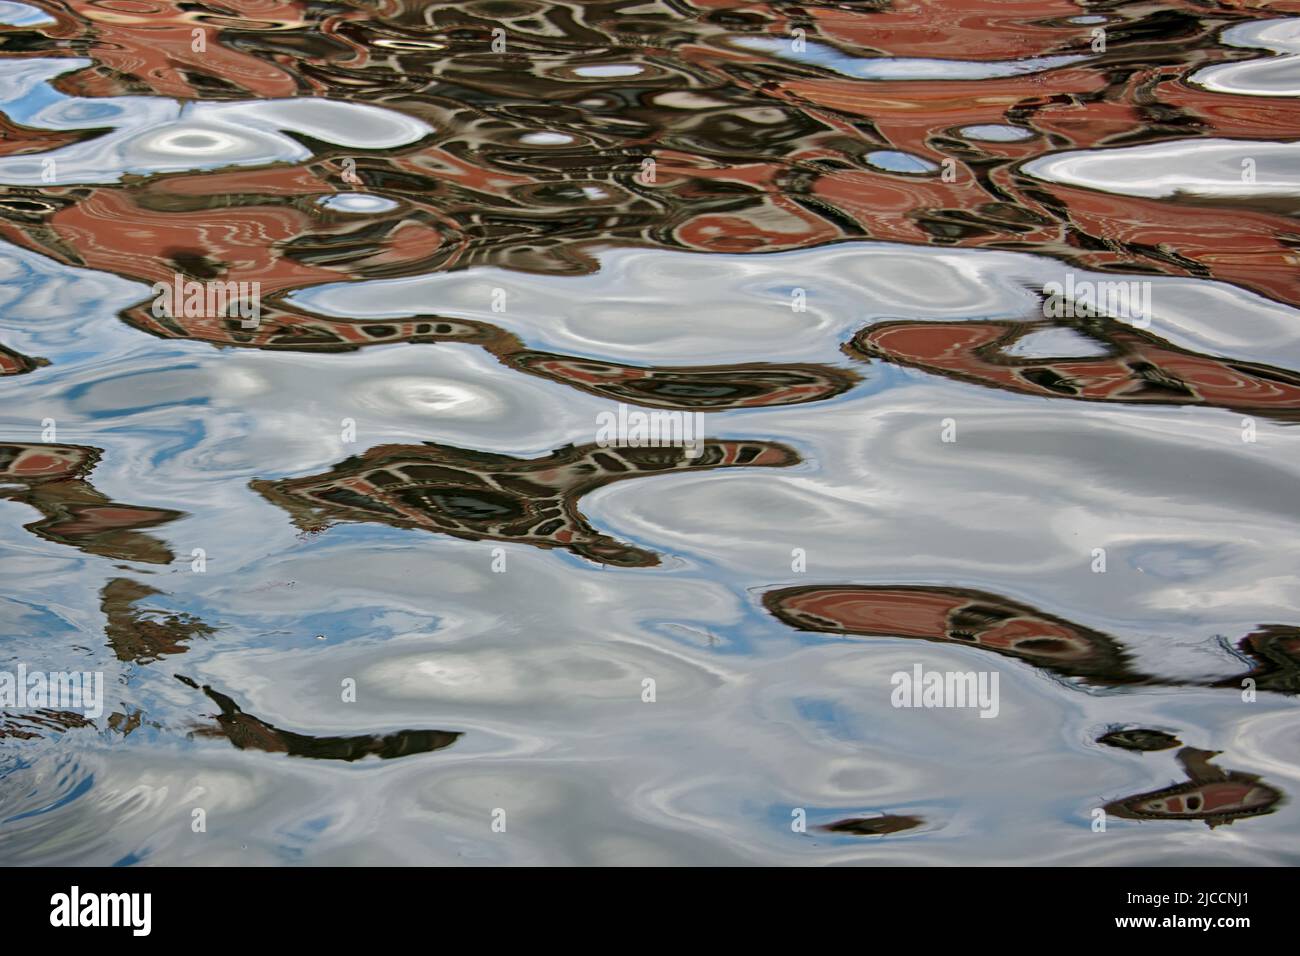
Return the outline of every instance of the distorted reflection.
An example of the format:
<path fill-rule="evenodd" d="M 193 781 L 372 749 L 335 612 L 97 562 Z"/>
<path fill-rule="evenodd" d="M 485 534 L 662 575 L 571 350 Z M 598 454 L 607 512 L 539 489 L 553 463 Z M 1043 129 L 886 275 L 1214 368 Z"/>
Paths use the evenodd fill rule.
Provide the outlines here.
<path fill-rule="evenodd" d="M 215 715 L 216 727 L 205 726 L 194 730 L 195 735 L 226 738 L 239 750 L 250 749 L 320 760 L 355 761 L 371 756 L 386 760 L 449 748 L 462 733 L 437 730 L 404 730 L 382 735 L 334 736 L 311 736 L 281 729 L 242 711 L 232 699 L 204 684 L 201 689 L 221 710 Z M 198 683 L 177 674 L 179 681 L 200 690 Z"/>
<path fill-rule="evenodd" d="M 782 622 L 801 630 L 856 636 L 909 638 L 964 645 L 1021 660 L 1052 674 L 1102 686 L 1136 685 L 1241 687 L 1243 679 L 1252 678 L 1261 689 L 1293 694 L 1297 692 L 1296 676 L 1300 661 L 1300 627 L 1269 625 L 1240 639 L 1236 651 L 1255 665 L 1251 671 L 1214 681 L 1168 678 L 1143 673 L 1133 668 L 1130 653 L 1116 638 L 1004 597 L 975 589 L 910 585 L 810 585 L 771 590 L 762 595 L 764 606 Z"/>
<path fill-rule="evenodd" d="M 1201 820 L 1211 829 L 1241 819 L 1271 813 L 1284 796 L 1277 789 L 1261 781 L 1257 775 L 1236 771 L 1223 771 L 1211 762 L 1219 753 L 1186 747 L 1176 755 L 1189 781 L 1165 788 L 1116 800 L 1105 807 L 1106 812 L 1125 819 L 1144 820 Z"/>
<path fill-rule="evenodd" d="M 7 442 L 0 445 L 0 498 L 22 502 L 37 509 L 45 518 L 24 527 L 42 538 L 105 557 L 156 564 L 169 564 L 175 556 L 163 542 L 139 530 L 159 526 L 182 516 L 183 512 L 117 503 L 96 490 L 87 479 L 101 459 L 102 450 L 87 446 Z"/>
<path fill-rule="evenodd" d="M 942 850 L 959 860 L 1042 861 L 1097 764 L 1153 767 L 1176 753 L 1188 781 L 1109 804 L 1120 818 L 1223 822 L 1273 813 L 1298 777 L 1289 695 L 1300 694 L 1300 626 L 1291 624 L 1295 528 L 1285 502 L 1300 414 L 1299 21 L 1287 3 L 882 0 L 801 4 L 715 0 L 224 0 L 29 0 L 0 5 L 0 382 L 0 498 L 40 513 L 12 543 L 0 550 L 0 657 L 113 671 L 105 720 L 53 707 L 0 712 L 0 800 L 24 804 L 0 815 L 0 859 L 46 862 L 95 829 L 78 863 L 207 863 L 253 846 L 275 861 L 301 825 L 300 777 L 400 863 L 473 852 L 502 781 L 549 822 L 548 842 L 496 841 L 488 853 L 533 863 L 618 856 L 652 845 L 673 863 L 711 852 L 746 863 L 790 860 L 760 815 L 776 791 L 834 811 L 816 844 L 848 859 L 928 851 L 950 805 L 1025 796 L 1013 827 L 967 827 Z M 835 684 L 840 660 L 873 666 L 908 638 L 991 653 L 1041 691 L 1013 702 L 1031 720 L 973 721 L 982 736 L 928 746 L 925 717 L 896 734 L 893 709 Z M 1053 544 L 1086 547 L 1091 527 L 1165 555 L 1079 588 L 1068 605 L 1105 604 L 1085 625 L 1004 595 L 1059 595 L 1078 586 Z M 619 403 L 711 421 L 698 447 L 605 447 L 584 409 Z M 429 783 L 418 760 L 359 774 L 342 764 L 444 751 L 460 730 L 335 731 L 424 725 L 413 700 L 450 700 L 447 726 L 491 727 L 500 755 L 457 750 L 459 769 Z M 229 800 L 221 834 L 171 843 L 121 796 L 191 790 Z M 564 552 L 485 583 L 437 540 L 373 525 Z M 572 650 L 598 638 L 710 677 L 703 704 L 661 669 L 656 708 L 629 669 Z M 400 688 L 367 688 L 364 725 L 340 720 L 304 690 L 344 661 L 355 674 L 401 674 Z M 1048 284 L 1078 273 L 1150 290 L 1150 324 L 1082 300 L 1048 302 Z M 921 446 L 919 424 L 970 408 L 998 442 Z M 1298 860 L 1281 813 L 1232 836 L 1269 863 Z M 569 706 L 626 680 L 629 707 L 595 728 Z M 383 444 L 337 462 L 337 421 L 366 415 Z M 1222 741 L 1271 780 L 1220 768 L 1183 740 Z M 201 575 L 176 564 L 177 530 L 219 558 Z M 96 446 L 17 441 L 48 417 Z M 920 582 L 776 587 L 789 555 L 810 580 Z M 1087 862 L 1154 858 L 1108 837 Z M 442 375 L 458 382 L 456 402 L 420 401 Z M 622 479 L 656 477 L 587 504 L 581 499 Z M 746 619 L 743 598 L 758 587 L 769 616 Z M 1204 635 L 1180 658 L 1165 634 Z M 1077 441 L 1101 423 L 1126 442 Z M 412 553 L 435 572 L 405 581 Z M 336 521 L 371 525 L 311 540 Z M 184 746 L 186 731 L 234 745 Z M 790 628 L 882 644 L 809 639 Z M 1251 416 L 1236 435 L 1223 409 Z M 1207 480 L 1184 494 L 1180 469 Z M 336 763 L 261 759 L 250 750 Z"/>
<path fill-rule="evenodd" d="M 101 609 L 105 617 L 105 637 L 118 660 L 144 664 L 161 660 L 164 656 L 184 653 L 192 641 L 212 636 L 217 630 L 190 614 L 154 610 L 140 606 L 140 602 L 162 593 L 153 588 L 128 579 L 119 578 L 108 581 L 101 593 Z"/>
<path fill-rule="evenodd" d="M 1110 731 L 1098 738 L 1098 742 L 1112 747 L 1139 752 L 1151 752 L 1165 750 L 1180 746 L 1182 742 L 1174 735 L 1158 730 L 1143 728 L 1127 728 Z"/>
<path fill-rule="evenodd" d="M 48 361 L 42 358 L 32 358 L 0 346 L 0 376 L 21 375 L 48 364 Z"/>
<path fill-rule="evenodd" d="M 577 508 L 581 496 L 617 481 L 678 472 L 744 467 L 787 467 L 800 461 L 793 449 L 771 442 L 703 440 L 698 456 L 692 457 L 686 447 L 603 447 L 599 445 L 567 446 L 539 459 L 526 459 L 435 444 L 379 446 L 342 462 L 326 474 L 273 481 L 255 480 L 251 487 L 288 512 L 301 531 L 322 532 L 333 521 L 374 521 L 405 528 L 418 528 L 473 541 L 513 541 L 545 549 L 562 548 L 594 562 L 625 567 L 653 567 L 661 562 L 657 554 L 594 531 Z"/>
<path fill-rule="evenodd" d="M 1155 335 L 1112 318 L 1098 316 L 1082 320 L 1047 322 L 897 322 L 877 324 L 854 335 L 847 352 L 909 366 L 957 380 L 1029 395 L 1090 401 L 1148 404 L 1201 404 L 1266 415 L 1285 421 L 1300 421 L 1300 373 L 1265 365 L 1202 355 L 1174 346 Z M 1058 329 L 1075 333 L 1077 340 L 1095 346 L 1096 354 L 1081 357 L 1019 356 L 1011 351 L 1034 335 Z"/>
<path fill-rule="evenodd" d="M 818 828 L 826 832 L 859 836 L 877 836 L 906 831 L 920 826 L 924 821 L 919 817 L 904 815 L 882 815 L 878 817 L 848 818 Z"/>
<path fill-rule="evenodd" d="M 1219 681 L 1219 686 L 1243 687 L 1243 681 L 1251 680 L 1258 688 L 1288 694 L 1300 694 L 1300 627 L 1271 624 L 1262 626 L 1245 637 L 1238 644 L 1235 651 L 1252 666 L 1248 672 Z"/>
<path fill-rule="evenodd" d="M 993 594 L 969 589 L 914 586 L 813 586 L 770 590 L 763 597 L 766 608 L 785 623 L 803 630 L 862 636 L 892 636 L 963 644 L 1025 661 L 1056 674 L 1102 684 L 1139 684 L 1153 679 L 1132 669 L 1128 654 L 1117 641 L 1101 633 Z"/>
<path fill-rule="evenodd" d="M 798 404 L 823 400 L 844 392 L 857 381 L 856 373 L 827 366 L 804 364 L 779 365 L 760 364 L 702 367 L 643 367 L 530 351 L 504 353 L 501 360 L 512 368 L 567 384 L 598 396 L 644 406 L 697 411 L 707 411 Z"/>
<path fill-rule="evenodd" d="M 84 727 L 94 727 L 94 721 L 83 714 L 73 711 L 64 711 L 42 708 L 24 712 L 0 711 L 0 739 L 27 740 L 60 734 L 72 729 Z"/>

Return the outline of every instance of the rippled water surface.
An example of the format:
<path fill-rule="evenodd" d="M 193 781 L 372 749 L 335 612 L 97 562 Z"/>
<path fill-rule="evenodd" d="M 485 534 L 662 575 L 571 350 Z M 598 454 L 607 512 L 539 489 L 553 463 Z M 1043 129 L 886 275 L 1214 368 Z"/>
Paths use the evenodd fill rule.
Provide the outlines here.
<path fill-rule="evenodd" d="M 116 864 L 474 863 L 1297 864 L 1300 767 L 1300 512 L 1300 3 L 931 0 L 790 4 L 715 0 L 227 2 L 35 0 L 0 5 L 0 863 Z M 996 675 L 996 708 L 899 706 L 897 674 Z M 13 696 L 18 670 L 103 673 L 103 713 Z M 650 412 L 704 425 L 692 447 L 609 446 L 600 422 Z"/>

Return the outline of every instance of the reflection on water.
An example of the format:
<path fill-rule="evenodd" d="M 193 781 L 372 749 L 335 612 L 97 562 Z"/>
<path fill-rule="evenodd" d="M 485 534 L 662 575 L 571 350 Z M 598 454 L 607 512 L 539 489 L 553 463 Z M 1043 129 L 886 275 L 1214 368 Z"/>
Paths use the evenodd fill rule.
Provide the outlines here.
<path fill-rule="evenodd" d="M 48 363 L 43 359 L 25 356 L 0 347 L 0 376 L 23 374 Z"/>
<path fill-rule="evenodd" d="M 1221 686 L 1241 686 L 1242 680 L 1249 679 L 1263 689 L 1292 694 L 1300 694 L 1300 628 L 1278 625 L 1265 625 L 1242 639 L 1237 646 L 1241 658 L 1254 666 L 1240 678 L 1226 678 L 1221 682 Z"/>
<path fill-rule="evenodd" d="M 1145 682 L 1149 679 L 1131 670 L 1127 654 L 1113 638 L 990 594 L 965 589 L 813 586 L 773 591 L 764 596 L 765 605 L 778 617 L 793 626 L 813 630 L 869 636 L 902 636 L 936 641 L 961 642 L 999 654 L 1019 658 L 1057 674 L 1112 684 Z"/>
<path fill-rule="evenodd" d="M 920 826 L 923 822 L 920 818 L 902 815 L 883 815 L 879 817 L 846 819 L 821 827 L 822 831 L 840 834 L 851 834 L 857 836 L 869 836 L 890 834 L 909 830 Z"/>
<path fill-rule="evenodd" d="M 307 758 L 351 762 L 370 756 L 387 759 L 439 750 L 450 746 L 462 734 L 453 732 L 406 730 L 391 734 L 347 737 L 309 736 L 280 729 L 242 711 L 231 698 L 205 685 L 202 690 L 221 710 L 216 717 L 217 727 L 201 727 L 195 732 L 201 735 L 227 738 L 238 750 L 252 749 Z M 177 675 L 180 680 L 190 686 L 197 687 L 190 679 Z"/>
<path fill-rule="evenodd" d="M 22 713 L 0 711 L 0 739 L 30 739 L 53 733 L 60 733 L 77 727 L 94 727 L 94 722 L 79 712 L 51 710 L 47 708 L 38 708 Z"/>
<path fill-rule="evenodd" d="M 1300 416 L 1300 374 L 1275 367 L 1226 360 L 1179 349 L 1155 336 L 1111 319 L 1103 318 L 1074 324 L 1007 322 L 990 323 L 970 322 L 953 324 L 917 322 L 883 323 L 861 331 L 847 348 L 852 352 L 896 362 L 969 382 L 1038 396 L 1127 403 L 1203 404 L 1294 420 Z M 1050 330 L 1069 330 L 1096 343 L 1103 355 L 1061 358 L 1048 355 L 1017 356 L 1009 353 L 1031 336 Z"/>
<path fill-rule="evenodd" d="M 801 629 L 851 635 L 912 638 L 957 643 L 1019 659 L 1058 676 L 1080 678 L 1089 683 L 1110 686 L 1130 684 L 1179 684 L 1187 681 L 1152 676 L 1133 671 L 1128 651 L 1114 638 L 1000 596 L 969 589 L 913 586 L 813 586 L 774 590 L 764 595 L 764 604 L 779 620 Z M 1210 686 L 1242 687 L 1245 679 L 1262 689 L 1294 694 L 1300 690 L 1296 680 L 1300 659 L 1300 627 L 1271 625 L 1242 638 L 1237 646 L 1241 656 L 1256 666 L 1244 675 L 1225 677 Z"/>
<path fill-rule="evenodd" d="M 1122 749 L 1143 752 L 1166 750 L 1182 745 L 1177 737 L 1162 731 L 1142 728 L 1131 728 L 1111 731 L 1099 738 L 1097 742 Z"/>
<path fill-rule="evenodd" d="M 1300 787 L 1296 481 L 1300 480 L 1299 10 L 1291 5 L 934 0 L 789 5 L 692 0 L 151 3 L 34 0 L 0 5 L 0 860 L 15 863 L 950 863 L 1291 863 L 1300 859 L 1289 795 Z M 914 670 L 999 675 L 999 716 L 894 705 L 890 677 Z M 104 673 L 103 715 L 23 702 L 4 676 L 18 668 Z M 601 441 L 598 422 L 629 409 L 703 419 L 698 446 L 639 447 Z M 218 823 L 200 836 L 189 825 L 200 806 Z M 1215 826 L 1249 818 L 1225 844 Z"/>
<path fill-rule="evenodd" d="M 163 542 L 137 530 L 167 523 L 180 516 L 180 512 L 118 503 L 99 493 L 86 478 L 98 462 L 101 451 L 92 447 L 49 444 L 0 443 L 0 497 L 34 506 L 45 518 L 26 526 L 26 530 L 49 540 L 69 545 L 95 555 L 165 565 L 175 558 Z"/>
<path fill-rule="evenodd" d="M 157 590 L 130 580 L 118 578 L 107 583 L 101 593 L 107 643 L 119 660 L 145 664 L 160 660 L 165 656 L 184 653 L 189 642 L 216 634 L 215 629 L 188 614 L 152 613 L 139 603 L 159 594 Z"/>
<path fill-rule="evenodd" d="M 1282 797 L 1280 792 L 1259 780 L 1257 775 L 1232 771 L 1223 771 L 1210 762 L 1219 754 L 1187 747 L 1178 752 L 1178 760 L 1189 782 L 1117 800 L 1107 806 L 1106 811 L 1127 819 L 1175 820 L 1201 820 L 1212 829 L 1216 826 L 1231 823 L 1235 820 L 1270 813 Z"/>
<path fill-rule="evenodd" d="M 562 547 L 589 560 L 626 567 L 650 567 L 660 563 L 656 555 L 595 532 L 577 509 L 578 498 L 612 482 L 676 471 L 744 467 L 784 467 L 799 461 L 795 451 L 773 443 L 704 440 L 693 458 L 687 448 L 568 446 L 540 459 L 528 460 L 431 444 L 423 446 L 382 446 L 337 465 L 329 474 L 275 482 L 254 482 L 251 487 L 291 513 L 298 527 L 307 532 L 323 531 L 331 518 L 382 522 L 402 527 L 416 527 L 478 541 L 521 541 L 540 548 Z"/>
<path fill-rule="evenodd" d="M 649 407 L 701 411 L 748 408 L 818 401 L 841 394 L 856 382 L 854 373 L 825 366 L 752 364 L 695 368 L 669 367 L 644 368 L 538 352 L 520 351 L 505 354 L 504 360 L 511 368 L 552 379 L 603 397 Z"/>

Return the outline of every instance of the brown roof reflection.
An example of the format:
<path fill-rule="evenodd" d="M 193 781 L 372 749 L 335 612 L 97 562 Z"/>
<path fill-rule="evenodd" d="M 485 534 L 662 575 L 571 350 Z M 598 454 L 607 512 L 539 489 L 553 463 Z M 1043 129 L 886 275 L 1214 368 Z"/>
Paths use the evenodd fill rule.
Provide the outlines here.
<path fill-rule="evenodd" d="M 1106 812 L 1125 819 L 1146 820 L 1200 820 L 1211 828 L 1239 819 L 1271 813 L 1284 797 L 1279 790 L 1262 782 L 1257 775 L 1219 769 L 1210 762 L 1219 753 L 1187 747 L 1178 752 L 1178 760 L 1188 778 L 1188 782 L 1116 800 L 1104 808 Z"/>
<path fill-rule="evenodd" d="M 858 636 L 910 638 L 965 645 L 1023 661 L 1046 672 L 1100 686 L 1135 685 L 1241 687 L 1243 678 L 1255 678 L 1258 688 L 1288 694 L 1300 691 L 1295 678 L 1300 669 L 1300 628 L 1269 625 L 1241 639 L 1236 651 L 1257 665 L 1249 672 L 1212 682 L 1159 677 L 1134 670 L 1128 650 L 1114 637 L 999 595 L 968 588 L 910 585 L 865 585 L 843 584 L 796 586 L 771 590 L 762 595 L 765 608 L 781 621 L 800 630 Z"/>
<path fill-rule="evenodd" d="M 1151 333 L 1114 318 L 1098 317 L 1021 322 L 1007 321 L 936 322 L 906 321 L 878 323 L 857 333 L 845 348 L 847 354 L 886 360 L 961 381 L 1029 395 L 1099 402 L 1215 406 L 1290 421 L 1300 420 L 1300 373 L 1262 364 L 1206 355 L 1176 346 Z M 1053 328 L 1071 328 L 1105 351 L 1101 356 L 1059 358 L 1015 356 L 1009 351 L 1029 335 Z"/>
<path fill-rule="evenodd" d="M 139 278 L 176 269 L 171 253 L 208 257 L 227 279 L 261 282 L 274 305 L 293 313 L 276 295 L 331 279 L 395 276 L 489 264 L 511 269 L 572 274 L 592 271 L 596 246 L 613 243 L 727 252 L 773 252 L 856 238 L 1036 251 L 1088 268 L 1217 278 L 1299 305 L 1292 208 L 1260 208 L 1256 200 L 1147 200 L 1034 181 L 1019 171 L 1021 161 L 1051 150 L 1108 147 L 1188 137 L 1273 138 L 1300 125 L 1300 103 L 1208 92 L 1184 81 L 1194 68 L 1257 54 L 1218 44 L 1219 31 L 1248 17 L 1280 15 L 1284 7 L 1240 11 L 1183 0 L 1106 17 L 1107 48 L 1096 52 L 1072 2 L 917 1 L 901 7 L 793 7 L 783 4 L 614 0 L 526 5 L 381 2 L 360 7 L 268 1 L 234 16 L 162 0 L 147 15 L 107 14 L 99 3 L 42 4 L 56 25 L 0 29 L 10 56 L 91 56 L 93 65 L 58 78 L 59 89 L 86 97 L 140 93 L 205 100 L 314 96 L 377 104 L 428 121 L 435 135 L 401 150 L 347 150 L 312 140 L 310 161 L 255 170 L 181 172 L 92 189 L 59 186 L 7 191 L 26 209 L 39 199 L 65 208 L 47 219 L 17 217 L 5 237 L 49 254 Z M 869 80 L 842 75 L 824 58 L 792 55 L 789 38 L 801 28 L 811 48 L 862 59 L 951 56 L 990 61 L 1068 54 L 1080 59 L 1054 69 L 978 80 Z M 319 196 L 360 189 L 398 201 L 397 211 L 336 215 L 313 205 Z M 1035 134 L 1029 142 L 979 142 L 959 133 L 965 125 L 1009 123 Z M 872 164 L 871 153 L 892 148 L 933 163 L 929 174 L 905 175 Z M 15 151 L 47 152 L 70 133 L 13 128 Z M 523 137 L 538 130 L 563 133 L 568 143 L 532 144 Z M 578 71 L 610 62 L 627 72 L 594 80 Z M 492 30 L 506 30 L 508 52 L 491 52 Z M 123 222 L 130 222 L 136 243 L 117 242 Z M 639 177 L 647 158 L 657 165 L 653 183 Z M 204 33 L 206 49 L 194 50 L 193 30 Z M 767 49 L 738 43 L 771 40 Z"/>
<path fill-rule="evenodd" d="M 49 364 L 45 358 L 33 358 L 16 352 L 0 345 L 0 377 L 24 374 L 38 368 Z"/>
<path fill-rule="evenodd" d="M 100 556 L 158 564 L 169 564 L 175 556 L 164 543 L 140 530 L 155 527 L 183 516 L 183 512 L 117 503 L 93 488 L 87 477 L 101 458 L 102 450 L 88 446 L 9 442 L 0 442 L 0 498 L 22 502 L 36 508 L 45 518 L 24 527 L 43 538 Z"/>

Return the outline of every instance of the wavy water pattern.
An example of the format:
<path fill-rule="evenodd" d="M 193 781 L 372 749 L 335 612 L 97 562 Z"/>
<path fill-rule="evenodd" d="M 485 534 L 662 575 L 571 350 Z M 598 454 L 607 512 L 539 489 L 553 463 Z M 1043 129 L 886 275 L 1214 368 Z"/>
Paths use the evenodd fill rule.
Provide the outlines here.
<path fill-rule="evenodd" d="M 0 862 L 34 864 L 1297 864 L 1300 695 L 1300 280 L 1300 4 L 1174 0 L 894 0 L 793 4 L 713 0 L 177 1 L 36 0 L 0 3 Z M 997 710 L 897 705 L 895 675 L 997 673 Z M 18 670 L 102 674 L 99 711 L 5 698 L 5 677 Z M 603 440 L 653 420 L 677 438 L 653 447 Z"/>

